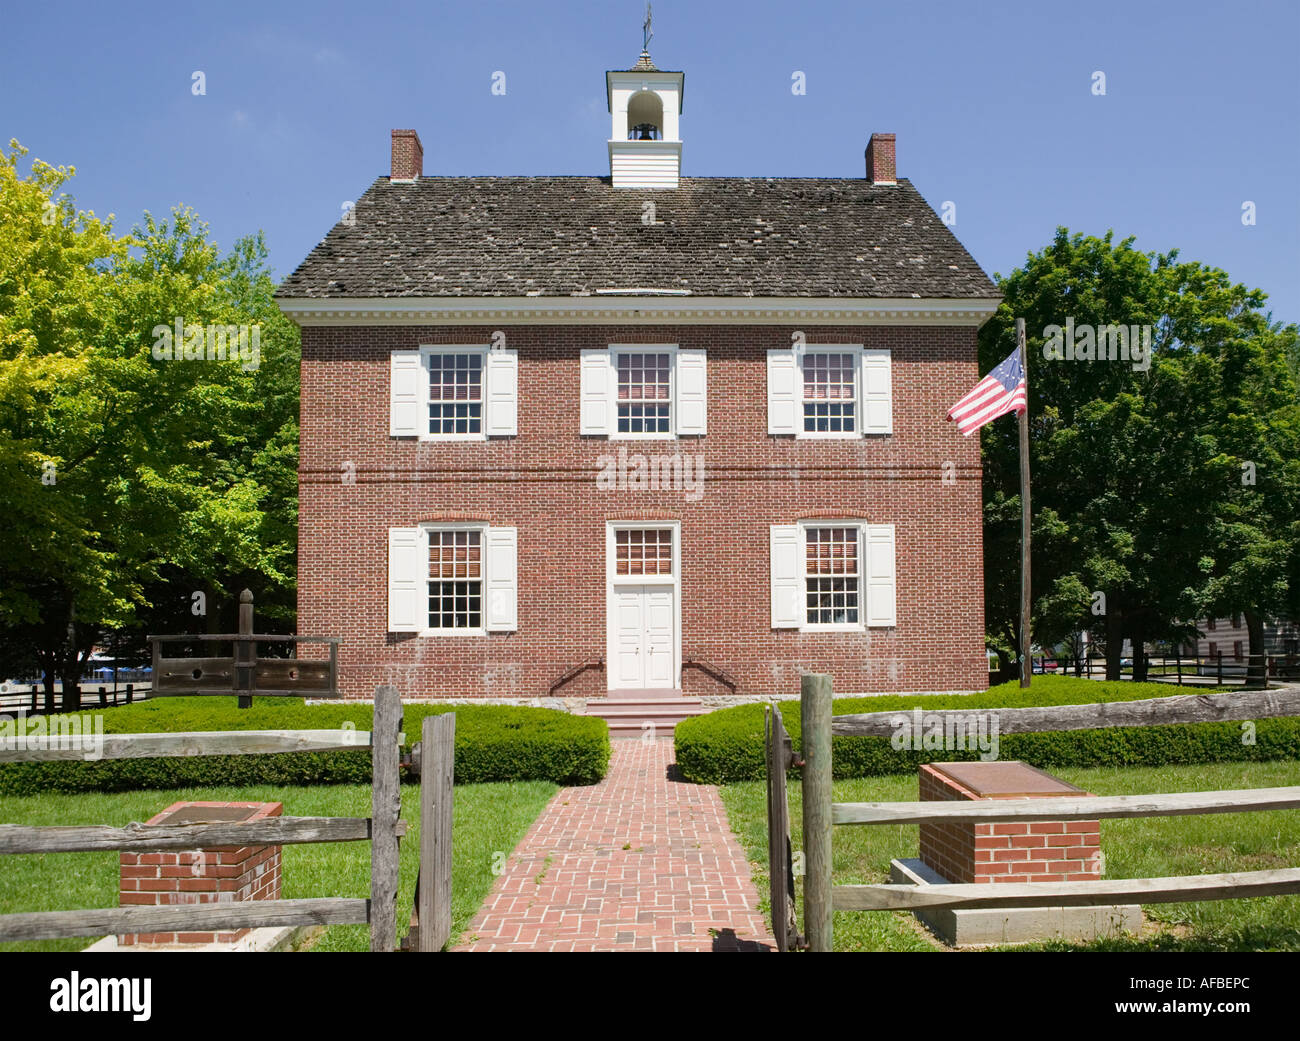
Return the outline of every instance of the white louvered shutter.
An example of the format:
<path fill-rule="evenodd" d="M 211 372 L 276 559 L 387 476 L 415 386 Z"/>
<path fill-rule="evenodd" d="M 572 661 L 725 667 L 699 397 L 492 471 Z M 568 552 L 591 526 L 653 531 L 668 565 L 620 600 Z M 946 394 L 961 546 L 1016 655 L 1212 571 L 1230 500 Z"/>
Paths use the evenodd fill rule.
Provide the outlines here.
<path fill-rule="evenodd" d="M 614 384 L 615 378 L 611 354 L 608 349 L 585 349 L 580 352 L 581 371 L 580 400 L 580 433 L 587 435 L 609 435 L 613 429 L 612 414 L 615 395 Z"/>
<path fill-rule="evenodd" d="M 891 627 L 896 625 L 896 561 L 895 526 L 891 524 L 865 526 L 866 558 L 866 624 L 870 627 Z"/>
<path fill-rule="evenodd" d="M 517 613 L 518 591 L 518 552 L 516 527 L 491 527 L 486 530 L 486 599 L 485 628 L 489 631 L 514 631 L 518 629 Z"/>
<path fill-rule="evenodd" d="M 485 365 L 485 433 L 490 437 L 517 435 L 518 365 L 518 351 L 504 350 L 488 350 Z"/>
<path fill-rule="evenodd" d="M 776 349 L 767 351 L 768 434 L 787 435 L 797 435 L 800 429 L 800 384 L 795 352 L 791 349 Z"/>
<path fill-rule="evenodd" d="M 707 364 L 706 351 L 702 349 L 679 349 L 677 353 L 676 394 L 676 435 L 681 436 L 701 436 L 706 433 L 707 419 Z"/>
<path fill-rule="evenodd" d="M 770 530 L 771 626 L 775 629 L 800 627 L 803 615 L 803 601 L 800 529 L 798 525 L 773 525 Z"/>
<path fill-rule="evenodd" d="M 426 628 L 428 623 L 428 560 L 426 536 L 422 527 L 410 528 L 390 528 L 388 534 L 388 632 L 418 632 Z"/>
<path fill-rule="evenodd" d="M 428 433 L 428 421 L 424 411 L 424 380 L 426 376 L 419 350 L 401 350 L 390 353 L 390 437 L 417 437 Z"/>
<path fill-rule="evenodd" d="M 863 434 L 892 434 L 892 384 L 891 357 L 889 349 L 864 349 L 862 353 L 861 374 Z"/>

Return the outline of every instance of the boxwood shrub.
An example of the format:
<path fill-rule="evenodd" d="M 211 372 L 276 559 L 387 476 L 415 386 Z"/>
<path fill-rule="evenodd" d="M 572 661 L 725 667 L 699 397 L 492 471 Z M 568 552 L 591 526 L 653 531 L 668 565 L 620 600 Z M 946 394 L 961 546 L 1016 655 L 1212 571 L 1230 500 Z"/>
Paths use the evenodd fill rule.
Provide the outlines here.
<path fill-rule="evenodd" d="M 1243 724 L 1232 722 L 1001 735 L 998 744 L 999 760 L 1018 759 L 1044 769 L 1067 767 L 1134 766 L 1300 758 L 1300 718 L 1262 719 L 1254 723 L 1254 743 L 1243 742 Z M 972 695 L 891 696 L 835 700 L 834 714 L 959 708 L 974 711 L 987 708 L 1098 703 L 1206 692 L 1160 684 L 1110 683 L 1062 677 L 1035 677 L 1027 693 L 1014 682 Z M 695 782 L 715 784 L 764 779 L 763 706 L 755 704 L 725 709 L 684 721 L 675 728 L 676 762 L 685 779 Z M 833 776 L 842 779 L 913 772 L 924 762 L 979 759 L 979 751 L 896 751 L 887 737 L 836 737 L 832 739 Z M 780 702 L 783 722 L 796 748 L 800 741 L 800 709 L 798 701 Z"/>
<path fill-rule="evenodd" d="M 424 716 L 456 712 L 455 784 L 544 779 L 564 785 L 594 784 L 605 775 L 611 750 L 605 721 L 550 709 L 512 706 L 411 704 L 404 706 L 404 743 L 408 746 L 418 741 Z M 159 758 L 101 761 L 67 761 L 0 764 L 0 794 L 25 795 L 46 792 L 110 791 L 227 785 L 293 785 L 370 783 L 371 759 L 368 747 L 353 751 L 286 753 L 259 755 Z M 307 707 L 300 699 L 258 699 L 250 709 L 238 709 L 234 698 L 162 698 L 102 711 L 105 733 L 128 733 L 236 730 L 372 728 L 372 705 L 345 702 Z M 82 712 L 84 728 L 93 713 Z"/>

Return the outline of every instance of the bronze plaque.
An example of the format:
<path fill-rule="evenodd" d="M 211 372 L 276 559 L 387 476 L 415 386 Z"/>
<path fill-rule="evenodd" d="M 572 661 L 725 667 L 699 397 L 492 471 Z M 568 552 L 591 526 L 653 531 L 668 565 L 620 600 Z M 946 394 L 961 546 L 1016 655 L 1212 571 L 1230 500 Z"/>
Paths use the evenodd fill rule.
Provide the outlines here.
<path fill-rule="evenodd" d="M 1003 798 L 1018 797 L 1087 795 L 1085 791 L 1032 766 L 1019 761 L 991 762 L 958 762 L 930 764 L 933 769 L 957 782 L 981 798 Z"/>
<path fill-rule="evenodd" d="M 262 805 L 256 806 L 220 806 L 216 807 L 188 806 L 166 815 L 157 821 L 156 825 L 181 825 L 226 822 L 248 821 L 262 809 Z"/>

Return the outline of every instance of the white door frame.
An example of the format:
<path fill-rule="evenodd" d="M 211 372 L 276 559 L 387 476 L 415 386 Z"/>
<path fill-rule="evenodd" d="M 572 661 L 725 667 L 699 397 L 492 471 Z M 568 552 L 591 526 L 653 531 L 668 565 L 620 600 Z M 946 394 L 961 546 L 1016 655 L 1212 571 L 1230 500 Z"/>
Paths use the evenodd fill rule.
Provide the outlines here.
<path fill-rule="evenodd" d="M 606 521 L 606 668 L 607 690 L 614 689 L 613 680 L 617 649 L 617 621 L 614 599 L 614 586 L 659 586 L 670 588 L 673 594 L 673 687 L 664 689 L 681 689 L 681 527 L 679 521 L 659 520 L 640 521 Z M 616 531 L 638 529 L 670 529 L 672 533 L 672 573 L 668 576 L 625 575 L 620 579 L 616 574 Z"/>

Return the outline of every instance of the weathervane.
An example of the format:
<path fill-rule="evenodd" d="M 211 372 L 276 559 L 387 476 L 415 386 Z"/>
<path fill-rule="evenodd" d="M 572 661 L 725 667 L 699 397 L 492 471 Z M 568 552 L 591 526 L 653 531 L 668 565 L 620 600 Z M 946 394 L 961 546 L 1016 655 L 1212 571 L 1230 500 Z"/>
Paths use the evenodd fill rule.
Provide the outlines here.
<path fill-rule="evenodd" d="M 652 15 L 651 4 L 647 2 L 646 17 L 643 26 L 643 51 L 648 51 L 648 45 L 653 36 L 652 25 Z"/>

